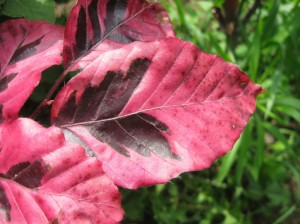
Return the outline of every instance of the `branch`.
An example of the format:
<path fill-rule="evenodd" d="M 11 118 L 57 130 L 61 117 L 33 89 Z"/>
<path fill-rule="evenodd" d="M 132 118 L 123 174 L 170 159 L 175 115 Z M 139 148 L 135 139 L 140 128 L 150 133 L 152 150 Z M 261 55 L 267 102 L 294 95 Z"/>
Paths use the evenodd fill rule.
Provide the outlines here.
<path fill-rule="evenodd" d="M 247 24 L 249 20 L 255 12 L 256 10 L 257 9 L 262 6 L 262 1 L 260 0 L 255 0 L 255 2 L 248 12 L 245 16 L 242 21 L 245 26 L 246 22 Z"/>
<path fill-rule="evenodd" d="M 240 4 L 239 5 L 237 12 L 237 17 L 239 18 L 241 14 L 243 6 L 245 2 L 245 0 L 242 0 Z"/>
<path fill-rule="evenodd" d="M 56 81 L 52 87 L 47 94 L 47 96 L 45 98 L 38 106 L 33 112 L 30 117 L 32 119 L 36 119 L 43 108 L 47 106 L 51 105 L 52 101 L 50 100 L 53 96 L 55 92 L 66 76 L 68 71 L 69 70 L 65 70 L 65 71 Z"/>
<path fill-rule="evenodd" d="M 218 7 L 214 7 L 212 8 L 212 12 L 214 16 L 214 17 L 219 23 L 221 27 L 222 28 L 226 29 L 226 21 L 223 14 L 222 13 L 221 9 Z"/>

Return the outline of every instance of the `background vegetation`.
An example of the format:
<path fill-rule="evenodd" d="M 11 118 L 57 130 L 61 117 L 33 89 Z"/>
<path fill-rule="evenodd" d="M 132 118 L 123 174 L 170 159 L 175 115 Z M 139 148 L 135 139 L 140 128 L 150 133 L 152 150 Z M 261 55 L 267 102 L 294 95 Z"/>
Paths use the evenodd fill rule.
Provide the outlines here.
<path fill-rule="evenodd" d="M 132 191 L 121 189 L 123 195 L 123 205 L 126 211 L 126 217 L 123 223 L 160 223 L 164 224 L 179 223 L 223 224 L 248 223 L 289 223 L 293 224 L 300 223 L 300 78 L 300 55 L 300 0 L 163 0 L 159 0 L 169 12 L 178 37 L 196 44 L 205 52 L 217 54 L 226 60 L 239 65 L 255 82 L 261 84 L 266 91 L 258 97 L 257 110 L 243 134 L 230 153 L 220 159 L 209 169 L 198 172 L 183 174 L 178 178 L 165 185 L 159 185 Z M 13 0 L 0 0 L 0 7 L 1 21 L 11 17 L 19 17 L 24 16 L 30 19 L 42 19 L 61 24 L 65 24 L 67 11 L 75 1 L 57 0 L 54 14 L 53 0 L 24 0 L 22 6 L 18 5 L 21 1 Z M 33 105 L 41 94 L 36 94 L 27 105 Z M 44 85 L 49 85 L 54 80 L 44 80 Z M 32 7 L 32 3 L 44 5 Z M 39 93 L 45 90 L 41 88 Z"/>

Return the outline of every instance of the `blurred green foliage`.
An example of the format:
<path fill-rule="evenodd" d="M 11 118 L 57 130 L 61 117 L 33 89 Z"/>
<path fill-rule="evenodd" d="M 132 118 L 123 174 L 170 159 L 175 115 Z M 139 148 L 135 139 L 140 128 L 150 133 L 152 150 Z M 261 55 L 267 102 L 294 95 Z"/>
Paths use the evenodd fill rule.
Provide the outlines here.
<path fill-rule="evenodd" d="M 265 92 L 258 96 L 257 110 L 246 129 L 232 151 L 215 163 L 210 169 L 198 172 L 184 174 L 170 183 L 133 191 L 123 190 L 123 202 L 126 212 L 126 218 L 124 223 L 160 223 L 164 224 L 177 223 L 223 224 L 256 223 L 281 223 L 296 224 L 300 223 L 300 90 L 300 21 L 300 0 L 276 0 L 272 1 L 242 0 L 238 1 L 232 0 L 201 1 L 195 0 L 160 0 L 169 13 L 178 37 L 194 43 L 206 52 L 220 55 L 223 59 L 237 64 L 257 83 L 263 86 Z"/>
<path fill-rule="evenodd" d="M 54 4 L 53 0 L 0 0 L 1 12 L 1 14 L 11 17 L 15 18 L 24 17 L 27 19 L 32 20 L 43 20 L 48 21 L 54 23 L 55 19 L 54 12 Z"/>
<path fill-rule="evenodd" d="M 123 223 L 159 223 L 163 224 L 184 223 L 214 224 L 267 223 L 277 224 L 281 223 L 296 224 L 300 223 L 300 86 L 299 72 L 300 58 L 300 0 L 163 0 L 159 0 L 166 8 L 169 13 L 178 37 L 194 43 L 206 52 L 220 55 L 223 59 L 237 64 L 257 83 L 263 86 L 265 92 L 258 97 L 257 110 L 241 137 L 231 152 L 214 163 L 211 168 L 203 171 L 183 174 L 178 178 L 167 184 L 144 188 L 134 191 L 121 189 L 126 216 Z M 16 17 L 23 16 L 29 19 L 38 15 L 35 7 L 30 7 L 23 11 L 17 6 L 11 8 L 12 14 L 6 13 L 5 8 L 12 4 L 20 4 L 21 1 L 9 0 L 0 0 L 0 15 L 14 17 L 14 13 L 19 13 Z M 35 91 L 29 103 L 24 106 L 23 111 L 31 111 L 34 102 L 40 101 L 40 96 L 46 95 L 43 90 L 54 81 L 44 78 L 41 87 Z M 46 20 L 53 22 L 53 0 L 29 0 L 30 4 L 47 2 L 48 6 L 43 8 L 45 13 L 39 13 Z M 56 19 L 56 23 L 64 24 L 67 17 L 63 15 Z M 56 3 L 63 4 L 69 0 L 55 0 Z M 62 68 L 56 67 L 51 69 L 59 70 Z"/>

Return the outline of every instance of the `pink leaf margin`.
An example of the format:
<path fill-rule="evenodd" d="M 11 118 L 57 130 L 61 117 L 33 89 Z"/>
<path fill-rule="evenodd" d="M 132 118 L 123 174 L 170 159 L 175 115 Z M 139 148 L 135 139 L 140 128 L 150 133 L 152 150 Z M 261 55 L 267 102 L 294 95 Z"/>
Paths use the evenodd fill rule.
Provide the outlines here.
<path fill-rule="evenodd" d="M 38 84 L 41 78 L 41 73 L 46 69 L 54 65 L 62 64 L 63 32 L 63 27 L 44 22 L 36 21 L 29 21 L 22 19 L 16 19 L 14 20 L 9 20 L 0 24 L 0 31 L 1 35 L 0 44 L 0 57 L 0 80 L 1 85 L 0 98 L 1 111 L 0 116 L 1 120 L 8 119 L 13 119 L 17 117 L 20 109 L 31 94 L 33 90 Z"/>
<path fill-rule="evenodd" d="M 174 30 L 167 12 L 159 3 L 154 1 L 149 2 L 140 0 L 116 1 L 118 0 L 79 0 L 72 10 L 68 19 L 65 30 L 64 50 L 64 63 L 66 68 L 78 61 L 91 61 L 104 51 L 115 49 L 132 42 L 137 41 L 147 42 L 157 40 L 168 37 L 175 37 Z M 81 68 L 87 66 L 84 63 Z"/>
<path fill-rule="evenodd" d="M 30 119 L 24 118 L 20 118 L 13 121 L 2 123 L 0 126 L 0 141 L 1 145 L 0 156 L 0 223 L 37 223 L 41 224 L 56 223 L 119 223 L 123 217 L 124 213 L 121 207 L 121 196 L 118 189 L 107 175 L 103 172 L 101 164 L 97 159 L 91 157 L 87 157 L 83 148 L 73 143 L 66 142 L 63 134 L 60 129 L 55 127 L 45 128 Z M 19 142 L 14 140 L 19 138 Z"/>

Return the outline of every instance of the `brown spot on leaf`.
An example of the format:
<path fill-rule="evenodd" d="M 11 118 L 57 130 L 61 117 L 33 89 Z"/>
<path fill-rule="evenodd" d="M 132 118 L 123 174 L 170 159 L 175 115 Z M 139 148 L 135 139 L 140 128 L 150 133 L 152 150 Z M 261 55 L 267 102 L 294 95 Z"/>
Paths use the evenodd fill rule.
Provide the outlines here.
<path fill-rule="evenodd" d="M 50 224 L 59 224 L 58 218 L 53 219 L 55 220 L 50 221 Z"/>
<path fill-rule="evenodd" d="M 74 217 L 75 221 L 77 219 L 87 219 L 88 217 L 86 214 L 80 211 L 74 213 Z"/>
<path fill-rule="evenodd" d="M 247 82 L 241 82 L 240 85 L 240 87 L 245 88 L 243 87 L 247 87 L 245 86 L 249 83 Z"/>
<path fill-rule="evenodd" d="M 65 159 L 64 161 L 63 159 L 63 164 L 69 164 L 71 160 L 69 159 Z"/>

